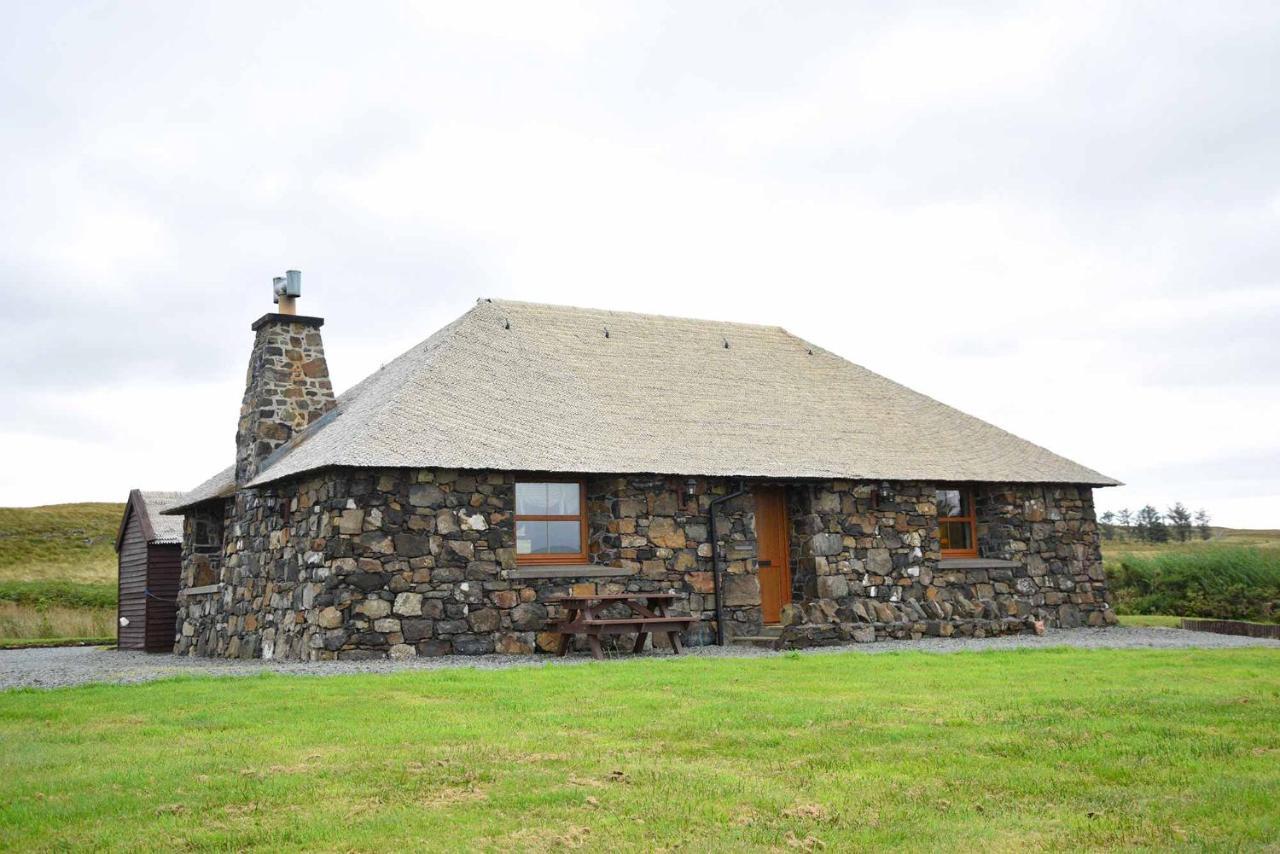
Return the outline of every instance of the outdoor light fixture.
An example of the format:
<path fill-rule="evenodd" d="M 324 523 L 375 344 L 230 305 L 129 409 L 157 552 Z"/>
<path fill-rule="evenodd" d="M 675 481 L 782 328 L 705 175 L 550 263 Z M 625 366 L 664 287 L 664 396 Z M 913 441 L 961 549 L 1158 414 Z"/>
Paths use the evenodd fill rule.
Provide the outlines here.
<path fill-rule="evenodd" d="M 685 491 L 687 496 L 692 497 L 696 494 L 697 480 L 694 478 L 687 478 Z"/>

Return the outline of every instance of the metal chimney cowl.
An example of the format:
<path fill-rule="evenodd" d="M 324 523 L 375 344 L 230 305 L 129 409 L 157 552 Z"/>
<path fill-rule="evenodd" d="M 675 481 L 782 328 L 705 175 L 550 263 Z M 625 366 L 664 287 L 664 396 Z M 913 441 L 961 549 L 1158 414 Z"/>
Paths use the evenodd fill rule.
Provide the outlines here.
<path fill-rule="evenodd" d="M 280 307 L 279 312 L 283 314 L 296 314 L 295 300 L 301 295 L 301 273 L 297 270 L 287 270 L 284 277 L 273 277 L 273 301 Z"/>

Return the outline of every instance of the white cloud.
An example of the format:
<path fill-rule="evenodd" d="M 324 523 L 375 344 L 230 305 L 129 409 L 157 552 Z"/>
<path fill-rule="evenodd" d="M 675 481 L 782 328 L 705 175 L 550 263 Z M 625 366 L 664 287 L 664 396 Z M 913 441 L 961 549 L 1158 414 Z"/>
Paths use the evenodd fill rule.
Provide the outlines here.
<path fill-rule="evenodd" d="M 878 4 L 377 4 L 363 8 L 225 3 L 213 7 L 61 5 L 17 9 L 0 52 L 0 94 L 10 131 L 0 137 L 0 298 L 0 386 L 9 402 L 0 430 L 7 449 L 0 504 L 120 496 L 130 487 L 188 487 L 228 462 L 252 318 L 269 308 L 267 282 L 287 266 L 305 270 L 304 309 L 321 314 L 335 382 L 346 387 L 487 295 L 781 324 L 856 361 L 1130 483 L 1100 499 L 1105 506 L 1203 502 L 1221 523 L 1280 525 L 1274 482 L 1280 395 L 1280 252 L 1274 241 L 1280 195 L 1280 117 L 1273 108 L 1280 12 L 1103 4 L 917 5 L 906 11 Z M 162 425 L 139 429 L 135 411 L 163 411 Z M 1255 476 L 1221 475 L 1243 457 Z"/>

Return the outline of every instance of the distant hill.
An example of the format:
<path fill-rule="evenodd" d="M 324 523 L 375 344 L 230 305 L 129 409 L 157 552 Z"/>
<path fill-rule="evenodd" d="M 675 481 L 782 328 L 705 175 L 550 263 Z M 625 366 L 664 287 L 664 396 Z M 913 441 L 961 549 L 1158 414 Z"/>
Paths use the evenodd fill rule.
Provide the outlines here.
<path fill-rule="evenodd" d="M 78 503 L 25 508 L 0 508 L 0 581 L 32 581 L 61 580 L 83 582 L 114 582 L 116 574 L 115 538 L 124 508 L 122 503 Z"/>
<path fill-rule="evenodd" d="M 1237 529 L 1212 526 L 1210 540 L 1202 540 L 1197 532 L 1193 538 L 1183 543 L 1173 539 L 1165 543 L 1148 543 L 1137 540 L 1131 532 L 1117 531 L 1113 540 L 1103 539 L 1102 544 L 1104 559 L 1110 563 L 1128 554 L 1141 555 L 1150 555 L 1174 552 L 1192 552 L 1227 545 L 1271 549 L 1280 548 L 1280 530 L 1268 529 Z"/>

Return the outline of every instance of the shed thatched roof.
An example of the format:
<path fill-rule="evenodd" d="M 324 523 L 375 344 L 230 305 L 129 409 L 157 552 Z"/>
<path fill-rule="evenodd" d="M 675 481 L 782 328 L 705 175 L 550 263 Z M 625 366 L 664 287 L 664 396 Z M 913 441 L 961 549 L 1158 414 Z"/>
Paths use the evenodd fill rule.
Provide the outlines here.
<path fill-rule="evenodd" d="M 896 383 L 803 340 L 783 328 L 484 299 L 470 311 L 341 395 L 336 408 L 266 460 L 252 487 L 325 467 L 434 467 L 582 473 L 596 472 L 758 477 L 1069 483 L 1105 486 L 1119 482 Z M 217 477 L 197 490 L 209 493 Z"/>
<path fill-rule="evenodd" d="M 152 544 L 181 544 L 183 533 L 183 521 L 179 516 L 164 515 L 165 511 L 175 508 L 184 497 L 184 493 L 168 491 L 146 491 L 135 489 L 130 492 L 117 536 L 116 547 L 119 550 L 127 521 L 130 513 L 136 513 L 140 522 L 144 540 Z"/>
<path fill-rule="evenodd" d="M 176 504 L 185 495 L 180 492 L 141 491 L 140 494 L 146 509 L 147 516 L 153 535 L 152 543 L 181 544 L 183 533 L 182 519 L 178 517 L 162 515 L 163 511 Z"/>

